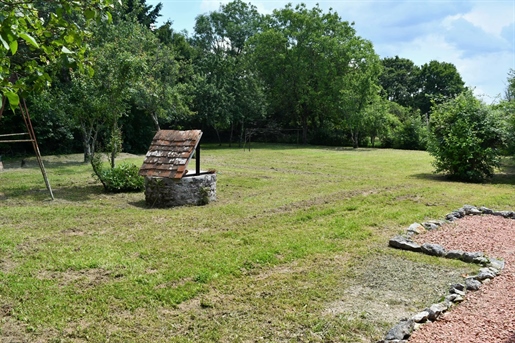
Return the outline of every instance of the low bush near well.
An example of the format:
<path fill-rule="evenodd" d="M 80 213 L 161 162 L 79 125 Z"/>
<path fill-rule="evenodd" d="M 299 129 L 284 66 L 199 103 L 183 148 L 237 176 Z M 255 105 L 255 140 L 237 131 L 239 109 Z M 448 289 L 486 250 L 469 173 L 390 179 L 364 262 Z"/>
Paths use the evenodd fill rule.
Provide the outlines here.
<path fill-rule="evenodd" d="M 113 168 L 103 168 L 100 158 L 95 156 L 91 161 L 96 177 L 100 180 L 104 187 L 105 191 L 113 193 L 130 192 L 138 192 L 144 190 L 144 178 L 138 175 L 139 169 L 136 165 L 129 163 L 123 163 Z"/>

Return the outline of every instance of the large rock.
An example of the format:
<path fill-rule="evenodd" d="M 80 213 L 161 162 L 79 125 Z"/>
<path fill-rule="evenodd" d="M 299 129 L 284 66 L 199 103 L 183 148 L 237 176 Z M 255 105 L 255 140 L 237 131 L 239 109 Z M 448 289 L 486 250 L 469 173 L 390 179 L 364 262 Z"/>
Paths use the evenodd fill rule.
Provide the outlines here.
<path fill-rule="evenodd" d="M 490 257 L 488 266 L 499 271 L 495 273 L 498 274 L 499 274 L 502 269 L 504 269 L 505 263 L 503 260 L 495 259 L 496 258 L 491 258 Z"/>
<path fill-rule="evenodd" d="M 446 251 L 445 250 L 441 245 L 437 244 L 434 244 L 426 243 L 421 246 L 421 251 L 424 253 L 429 255 L 442 257 L 446 255 Z"/>
<path fill-rule="evenodd" d="M 464 209 L 462 208 L 461 208 L 456 211 L 451 212 L 458 218 L 463 218 L 465 215 L 466 214 Z"/>
<path fill-rule="evenodd" d="M 464 205 L 463 208 L 462 208 L 466 215 L 481 215 L 482 213 L 483 212 L 476 207 L 471 205 Z"/>
<path fill-rule="evenodd" d="M 389 240 L 389 246 L 400 249 L 405 250 L 413 251 L 416 252 L 420 252 L 421 250 L 421 246 L 409 239 L 403 236 L 396 236 Z"/>
<path fill-rule="evenodd" d="M 414 328 L 414 321 L 411 319 L 407 320 L 403 320 L 398 324 L 391 329 L 390 330 L 387 334 L 385 338 L 386 341 L 397 340 L 401 340 L 409 338 Z"/>
<path fill-rule="evenodd" d="M 479 275 L 474 276 L 474 279 L 481 281 L 488 279 L 493 279 L 496 275 L 497 274 L 488 268 L 481 268 L 478 274 Z"/>
<path fill-rule="evenodd" d="M 422 224 L 426 230 L 434 230 L 439 228 L 439 225 L 435 224 L 437 223 L 431 222 L 426 222 L 422 223 Z"/>
<path fill-rule="evenodd" d="M 466 285 L 466 289 L 472 291 L 478 291 L 481 286 L 481 282 L 477 280 L 472 277 L 468 277 L 465 281 Z"/>
<path fill-rule="evenodd" d="M 468 263 L 477 263 L 480 259 L 484 257 L 484 254 L 481 252 L 465 252 L 463 255 L 461 260 Z"/>
<path fill-rule="evenodd" d="M 430 313 L 427 311 L 421 311 L 423 312 L 418 313 L 412 317 L 412 320 L 416 323 L 422 323 L 427 321 Z"/>
<path fill-rule="evenodd" d="M 492 214 L 496 216 L 501 216 L 505 218 L 513 218 L 515 217 L 515 213 L 511 211 L 493 211 L 493 213 Z"/>
<path fill-rule="evenodd" d="M 454 213 L 450 213 L 445 216 L 445 218 L 446 220 L 452 222 L 458 219 L 459 219 Z"/>
<path fill-rule="evenodd" d="M 493 210 L 490 209 L 486 207 L 480 207 L 479 209 L 483 214 L 487 214 L 489 215 L 493 214 Z"/>
<path fill-rule="evenodd" d="M 465 285 L 464 285 L 460 283 L 455 283 L 457 284 L 452 284 L 449 289 L 449 293 L 454 294 L 452 293 L 462 294 L 457 292 L 464 292 L 465 290 Z"/>
<path fill-rule="evenodd" d="M 453 294 L 450 294 L 445 297 L 445 301 L 452 302 L 450 303 L 455 303 L 462 302 L 464 299 L 464 295 L 462 295 L 455 293 L 451 293 Z M 461 293 L 465 294 L 462 292 L 461 292 Z M 458 292 L 460 292 L 459 290 Z"/>
<path fill-rule="evenodd" d="M 447 252 L 446 257 L 446 258 L 453 259 L 462 260 L 464 257 L 464 252 L 460 250 L 451 250 Z"/>
<path fill-rule="evenodd" d="M 418 223 L 412 223 L 407 230 L 407 233 L 410 234 L 421 234 L 425 232 L 426 231 L 425 227 Z"/>
<path fill-rule="evenodd" d="M 429 313 L 428 319 L 431 321 L 435 321 L 440 315 L 446 311 L 449 307 L 446 303 L 442 302 L 440 303 L 434 304 L 429 307 L 429 308 L 425 310 Z"/>

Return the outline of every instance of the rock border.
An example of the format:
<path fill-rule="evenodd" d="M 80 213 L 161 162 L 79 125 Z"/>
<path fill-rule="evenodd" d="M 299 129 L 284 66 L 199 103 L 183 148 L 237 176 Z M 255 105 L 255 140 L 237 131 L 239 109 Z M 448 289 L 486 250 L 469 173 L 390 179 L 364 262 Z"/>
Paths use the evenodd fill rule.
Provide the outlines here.
<path fill-rule="evenodd" d="M 469 263 L 479 264 L 483 266 L 477 275 L 465 277 L 464 283 L 452 284 L 449 288 L 449 293 L 442 302 L 434 304 L 409 318 L 405 318 L 387 332 L 385 338 L 376 343 L 407 343 L 412 333 L 424 324 L 436 321 L 440 316 L 454 305 L 463 301 L 467 291 L 476 291 L 485 283 L 489 282 L 495 277 L 500 274 L 505 265 L 505 261 L 486 256 L 483 252 L 467 252 L 459 250 L 446 250 L 442 245 L 427 243 L 420 245 L 413 241 L 411 237 L 422 233 L 440 228 L 443 224 L 452 222 L 468 215 L 489 215 L 500 216 L 510 219 L 515 219 L 515 211 L 495 211 L 485 207 L 477 207 L 470 205 L 465 205 L 459 209 L 445 215 L 445 220 L 433 220 L 421 223 L 414 223 L 408 227 L 405 234 L 395 236 L 389 240 L 389 246 L 393 248 L 423 253 L 428 255 L 460 260 Z"/>

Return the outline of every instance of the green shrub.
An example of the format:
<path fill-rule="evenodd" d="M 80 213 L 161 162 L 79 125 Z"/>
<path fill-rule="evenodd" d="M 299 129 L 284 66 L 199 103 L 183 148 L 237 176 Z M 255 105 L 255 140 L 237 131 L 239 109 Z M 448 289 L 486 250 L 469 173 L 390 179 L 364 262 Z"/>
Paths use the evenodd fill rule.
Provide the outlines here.
<path fill-rule="evenodd" d="M 103 184 L 105 191 L 114 193 L 129 192 L 138 192 L 144 190 L 144 178 L 138 174 L 139 169 L 136 165 L 128 163 L 123 163 L 113 168 L 103 168 L 99 154 L 95 154 L 91 161 L 95 175 L 101 182 Z"/>
<path fill-rule="evenodd" d="M 434 106 L 430 120 L 430 130 L 428 150 L 435 158 L 434 164 L 436 171 L 445 173 L 451 177 L 463 181 L 480 182 L 494 175 L 494 169 L 499 167 L 504 138 L 506 134 L 504 127 L 504 122 L 497 111 L 495 111 L 475 98 L 472 91 L 468 90 L 455 98 L 441 104 Z"/>
<path fill-rule="evenodd" d="M 393 147 L 397 149 L 425 150 L 427 146 L 427 126 L 419 116 L 412 117 L 408 117 L 397 129 L 393 141 Z"/>
<path fill-rule="evenodd" d="M 427 147 L 427 139 L 428 131 L 426 121 L 422 119 L 419 111 L 406 107 L 404 107 L 394 102 L 389 102 L 389 109 L 384 118 L 384 122 L 385 124 L 379 135 L 382 147 L 385 148 L 406 149 L 413 150 L 425 150 Z"/>

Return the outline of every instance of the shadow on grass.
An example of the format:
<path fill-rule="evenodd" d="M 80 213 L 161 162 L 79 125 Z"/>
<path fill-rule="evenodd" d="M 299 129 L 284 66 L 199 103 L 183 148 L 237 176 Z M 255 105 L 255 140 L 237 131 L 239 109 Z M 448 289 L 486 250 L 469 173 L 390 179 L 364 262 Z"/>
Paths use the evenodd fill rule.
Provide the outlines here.
<path fill-rule="evenodd" d="M 441 182 L 457 182 L 454 180 L 452 180 L 445 176 L 446 175 L 431 173 L 421 173 L 419 174 L 415 174 L 410 176 L 417 179 L 428 180 L 429 180 Z"/>
<path fill-rule="evenodd" d="M 290 143 L 292 144 L 284 143 L 255 143 L 251 142 L 250 146 L 250 150 L 287 150 L 311 147 L 315 146 Z M 221 145 L 214 143 L 201 144 L 201 150 L 243 150 L 248 152 L 249 148 L 249 144 L 239 146 L 238 143 L 233 143 L 231 147 L 225 143 Z"/>
<path fill-rule="evenodd" d="M 488 184 L 496 184 L 511 185 L 515 185 L 515 163 L 507 163 L 502 166 L 500 171 L 497 171 L 491 179 L 489 179 L 481 183 Z M 442 174 L 428 173 L 418 174 L 412 175 L 412 177 L 419 179 L 436 181 L 441 182 L 465 182 L 454 179 Z"/>
<path fill-rule="evenodd" d="M 100 195 L 105 194 L 101 185 L 89 185 L 85 186 L 77 186 L 61 188 L 57 188 L 53 190 L 54 195 L 56 199 L 60 199 L 73 202 L 89 201 L 96 198 Z"/>
<path fill-rule="evenodd" d="M 339 151 L 354 152 L 358 153 L 363 152 L 367 152 L 380 150 L 377 148 L 369 148 L 361 147 L 357 148 L 347 147 L 328 147 L 326 146 L 322 147 L 314 146 L 320 148 L 321 148 L 325 150 L 334 151 Z"/>
<path fill-rule="evenodd" d="M 21 161 L 11 161 L 3 163 L 4 171 L 11 171 L 24 170 L 39 169 L 39 166 L 36 160 L 31 160 L 22 165 Z M 80 162 L 69 161 L 67 162 L 50 162 L 43 160 L 43 164 L 46 170 L 60 170 L 80 166 L 89 166 L 89 163 L 87 164 Z"/>
<path fill-rule="evenodd" d="M 149 209 L 153 208 L 147 205 L 145 200 L 138 200 L 140 201 L 136 201 L 128 202 L 129 205 L 139 208 L 144 209 Z"/>

